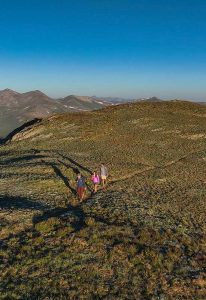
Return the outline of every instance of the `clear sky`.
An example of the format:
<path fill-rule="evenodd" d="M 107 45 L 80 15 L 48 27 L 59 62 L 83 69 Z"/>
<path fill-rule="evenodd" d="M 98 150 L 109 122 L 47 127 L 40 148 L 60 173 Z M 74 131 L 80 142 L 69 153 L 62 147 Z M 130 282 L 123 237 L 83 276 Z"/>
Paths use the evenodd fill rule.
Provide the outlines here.
<path fill-rule="evenodd" d="M 135 97 L 147 97 L 155 95 L 164 98 L 183 98 L 206 101 L 206 0 L 200 0 L 8 0 L 0 0 L 0 89 L 9 88 L 22 92 L 35 89 L 39 89 L 54 97 L 72 94 L 106 96 Z"/>

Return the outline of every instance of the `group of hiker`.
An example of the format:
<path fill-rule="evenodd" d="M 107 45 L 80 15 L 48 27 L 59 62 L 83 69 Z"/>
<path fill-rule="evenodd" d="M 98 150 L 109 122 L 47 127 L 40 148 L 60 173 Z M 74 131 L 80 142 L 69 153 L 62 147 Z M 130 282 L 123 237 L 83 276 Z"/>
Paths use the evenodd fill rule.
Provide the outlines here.
<path fill-rule="evenodd" d="M 107 181 L 108 174 L 108 170 L 106 166 L 102 163 L 100 167 L 99 173 L 96 171 L 93 172 L 91 177 L 91 181 L 93 185 L 93 193 L 96 193 L 98 190 L 98 186 L 101 184 L 103 188 L 104 189 L 105 189 Z M 84 176 L 80 173 L 79 173 L 77 177 L 77 194 L 80 201 L 81 202 L 83 201 L 85 196 L 86 190 L 86 184 Z"/>

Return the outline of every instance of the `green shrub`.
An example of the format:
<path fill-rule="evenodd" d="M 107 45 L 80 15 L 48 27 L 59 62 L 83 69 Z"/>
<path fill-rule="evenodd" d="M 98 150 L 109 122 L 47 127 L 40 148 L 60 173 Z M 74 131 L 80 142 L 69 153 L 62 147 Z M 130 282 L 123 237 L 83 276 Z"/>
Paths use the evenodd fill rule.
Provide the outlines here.
<path fill-rule="evenodd" d="M 39 232 L 43 234 L 51 233 L 52 232 L 56 230 L 60 225 L 61 224 L 59 219 L 55 217 L 52 217 L 48 219 L 48 220 L 40 222 L 35 225 L 35 229 Z"/>

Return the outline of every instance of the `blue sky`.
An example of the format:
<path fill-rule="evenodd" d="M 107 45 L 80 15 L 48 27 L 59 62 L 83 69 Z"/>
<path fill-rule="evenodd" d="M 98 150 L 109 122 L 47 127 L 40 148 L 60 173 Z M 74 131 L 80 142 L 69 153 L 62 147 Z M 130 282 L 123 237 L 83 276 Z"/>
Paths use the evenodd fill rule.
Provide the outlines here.
<path fill-rule="evenodd" d="M 28 0 L 0 0 L 0 89 L 8 87 L 22 92 L 35 89 L 39 89 L 54 97 L 72 94 L 86 95 L 132 97 L 147 97 L 155 95 L 164 98 L 181 98 L 199 100 L 206 100 L 206 17 L 206 0 L 98 0 Z"/>

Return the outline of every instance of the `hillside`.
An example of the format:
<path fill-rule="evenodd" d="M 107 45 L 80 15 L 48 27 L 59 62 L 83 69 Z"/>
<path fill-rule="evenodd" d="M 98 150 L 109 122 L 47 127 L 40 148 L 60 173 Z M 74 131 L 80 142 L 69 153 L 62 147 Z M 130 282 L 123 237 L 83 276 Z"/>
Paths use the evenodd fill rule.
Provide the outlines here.
<path fill-rule="evenodd" d="M 205 299 L 206 285 L 205 271 L 206 255 L 205 251 L 206 239 L 205 213 L 206 203 L 206 106 L 197 104 L 177 101 L 165 102 L 143 102 L 109 107 L 100 110 L 89 112 L 69 113 L 52 116 L 26 128 L 13 136 L 12 141 L 0 147 L 0 236 L 1 240 L 0 261 L 0 299 L 6 299 L 170 299 Z M 90 179 L 92 170 L 98 169 L 100 162 L 105 162 L 110 174 L 108 187 L 92 196 Z M 87 180 L 87 198 L 82 204 L 77 200 L 75 189 L 75 179 L 80 170 Z"/>
<path fill-rule="evenodd" d="M 9 89 L 4 90 L 0 91 L 0 137 L 6 136 L 9 132 L 22 125 L 22 124 L 35 118 L 44 118 L 57 113 L 72 112 L 79 111 L 100 109 L 106 105 L 109 105 L 109 103 L 98 100 L 91 97 L 69 96 L 62 99 L 53 99 L 38 90 L 25 93 L 18 93 Z"/>

